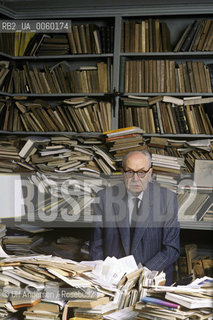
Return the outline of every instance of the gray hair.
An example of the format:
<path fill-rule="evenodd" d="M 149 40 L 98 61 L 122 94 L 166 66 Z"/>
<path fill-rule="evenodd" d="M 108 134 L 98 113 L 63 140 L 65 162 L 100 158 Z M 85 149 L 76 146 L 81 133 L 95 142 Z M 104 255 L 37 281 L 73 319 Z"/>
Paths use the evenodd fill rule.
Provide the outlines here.
<path fill-rule="evenodd" d="M 149 164 L 150 168 L 152 164 L 152 159 L 151 155 L 147 150 L 143 150 L 139 151 L 135 150 L 137 151 L 131 151 L 125 154 L 122 160 L 122 166 L 124 169 L 126 161 L 126 160 L 130 155 L 135 153 L 139 153 L 147 157 L 147 158 L 149 162 Z"/>

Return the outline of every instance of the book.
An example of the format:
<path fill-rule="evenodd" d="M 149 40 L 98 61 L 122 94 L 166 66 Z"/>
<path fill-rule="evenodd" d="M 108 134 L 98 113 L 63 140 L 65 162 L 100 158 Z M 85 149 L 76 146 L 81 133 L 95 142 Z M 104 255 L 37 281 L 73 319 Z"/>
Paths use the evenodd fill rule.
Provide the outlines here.
<path fill-rule="evenodd" d="M 174 308 L 176 309 L 180 308 L 180 305 L 179 305 L 175 303 L 171 303 L 165 300 L 155 298 L 151 297 L 143 297 L 142 296 L 141 301 L 146 304 L 149 303 L 158 305 L 166 307 Z"/>
<path fill-rule="evenodd" d="M 23 158 L 27 158 L 34 148 L 36 144 L 47 142 L 49 142 L 49 139 L 47 138 L 33 136 L 29 138 L 22 148 L 19 153 L 19 156 Z"/>
<path fill-rule="evenodd" d="M 181 51 L 180 50 L 189 33 L 192 27 L 192 23 L 190 24 L 188 24 L 185 29 L 178 41 L 175 46 L 173 50 L 175 52 Z"/>
<path fill-rule="evenodd" d="M 82 308 L 93 308 L 97 306 L 107 304 L 109 301 L 109 297 L 105 296 L 100 298 L 99 298 L 95 300 L 79 299 L 71 300 L 67 302 L 68 307 L 78 307 L 80 306 Z"/>
<path fill-rule="evenodd" d="M 204 27 L 202 31 L 202 34 L 198 43 L 197 48 L 198 51 L 201 51 L 203 48 L 204 43 L 208 33 L 208 31 L 210 27 L 211 23 L 211 19 L 206 19 L 204 25 Z"/>
<path fill-rule="evenodd" d="M 192 267 L 193 267 L 192 263 L 193 259 L 197 256 L 197 245 L 195 244 L 186 244 L 185 246 L 186 258 L 187 264 L 187 268 L 188 274 L 191 274 L 192 272 Z"/>
<path fill-rule="evenodd" d="M 183 44 L 182 45 L 180 50 L 183 51 L 188 51 L 190 47 L 191 43 L 193 40 L 193 38 L 196 32 L 198 25 L 199 25 L 199 21 L 195 20 L 192 25 L 188 34 Z"/>
<path fill-rule="evenodd" d="M 106 136 L 112 138 L 110 137 L 121 136 L 125 134 L 123 133 L 127 134 L 138 133 L 143 133 L 144 131 L 140 128 L 132 126 L 132 127 L 121 128 L 119 129 L 104 131 L 103 134 L 108 135 Z"/>
<path fill-rule="evenodd" d="M 180 304 L 180 305 L 189 309 L 200 308 L 212 308 L 212 301 L 211 297 L 206 297 L 206 296 L 202 298 L 189 296 L 190 295 L 179 294 L 171 292 L 166 292 L 165 299 L 170 300 L 168 301 L 173 301 L 176 303 Z"/>

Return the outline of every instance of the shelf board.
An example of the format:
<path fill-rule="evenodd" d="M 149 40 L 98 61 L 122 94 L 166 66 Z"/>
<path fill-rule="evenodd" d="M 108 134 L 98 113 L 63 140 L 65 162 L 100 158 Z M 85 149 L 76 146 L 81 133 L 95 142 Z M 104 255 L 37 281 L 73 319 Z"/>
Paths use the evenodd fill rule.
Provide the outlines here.
<path fill-rule="evenodd" d="M 103 133 L 101 132 L 80 132 L 82 133 L 76 132 L 55 132 L 57 131 L 49 132 L 45 132 L 27 131 L 29 132 L 23 131 L 4 131 L 0 130 L 0 134 L 11 135 L 60 135 L 64 136 L 65 135 L 81 137 L 102 137 L 103 135 Z"/>
<path fill-rule="evenodd" d="M 28 217 L 24 216 L 20 217 L 18 221 L 14 220 L 14 218 L 7 218 L 2 220 L 5 225 L 9 228 L 16 228 L 16 225 L 20 223 L 24 223 L 32 225 L 34 225 L 46 228 L 75 228 L 90 227 L 94 227 L 94 223 L 91 221 L 91 217 L 86 218 L 82 217 L 81 217 L 75 221 L 71 215 L 70 218 L 70 222 L 68 219 L 68 221 L 64 219 L 61 217 L 56 217 L 54 221 L 48 221 L 48 217 L 46 221 L 41 219 L 35 214 L 34 219 L 33 221 L 29 221 Z"/>
<path fill-rule="evenodd" d="M 99 96 L 114 95 L 116 94 L 112 92 L 110 93 L 83 93 L 85 92 L 79 93 L 44 93 L 46 94 L 38 93 L 9 93 L 0 91 L 0 95 L 14 97 L 49 97 L 47 98 L 55 97 L 64 98 L 62 97 L 87 96 Z M 145 93 L 140 93 L 130 92 L 128 93 L 120 93 L 120 95 L 124 97 L 128 97 L 129 95 L 133 96 L 148 96 L 146 97 L 153 96 L 167 96 L 188 97 L 192 96 L 213 97 L 213 93 L 177 93 L 165 92 Z"/>
<path fill-rule="evenodd" d="M 90 136 L 98 137 L 103 135 L 103 133 L 101 132 L 80 132 L 82 133 L 77 132 L 63 131 L 65 132 L 55 131 L 40 132 L 34 131 L 6 131 L 0 130 L 0 134 L 11 135 L 15 135 L 13 134 L 20 135 L 63 135 L 80 136 Z M 142 135 L 145 137 L 150 137 L 154 136 L 158 137 L 175 138 L 185 138 L 183 139 L 190 138 L 196 139 L 199 138 L 213 138 L 213 135 L 199 134 L 155 134 L 143 133 Z"/>
<path fill-rule="evenodd" d="M 31 98 L 29 97 L 43 98 L 47 97 L 48 98 L 58 98 L 77 97 L 82 96 L 95 97 L 100 97 L 108 95 L 112 95 L 114 93 L 60 93 L 47 93 L 43 94 L 37 93 L 12 93 L 0 92 L 0 95 L 12 97 L 24 97 Z"/>
<path fill-rule="evenodd" d="M 168 137 L 175 138 L 204 138 L 213 138 L 213 135 L 201 134 L 160 134 L 146 133 L 141 134 L 146 137 L 150 137 L 154 136 L 159 137 L 163 137 L 170 138 Z"/>
<path fill-rule="evenodd" d="M 134 52 L 130 53 L 120 53 L 120 56 L 125 57 L 147 57 L 151 56 L 152 57 L 171 57 L 169 58 L 176 57 L 203 57 L 207 58 L 208 57 L 212 58 L 213 56 L 213 51 L 199 51 L 195 52 L 147 52 L 141 53 L 143 52 L 137 53 Z"/>
<path fill-rule="evenodd" d="M 199 96 L 206 97 L 213 97 L 213 92 L 211 93 L 199 93 L 195 92 L 189 93 L 190 92 L 186 93 L 168 92 L 157 92 L 151 93 L 139 92 L 141 93 L 135 92 L 127 92 L 129 93 L 124 92 L 126 93 L 121 93 L 122 96 L 130 96 L 128 95 L 135 96 L 171 96 L 184 97 L 188 96 L 187 97 Z"/>
<path fill-rule="evenodd" d="M 70 60 L 83 59 L 87 58 L 92 59 L 100 59 L 109 57 L 113 57 L 113 54 L 111 53 L 107 54 L 84 54 L 66 55 L 59 55 L 41 56 L 13 56 L 6 54 L 5 58 L 6 57 L 9 58 L 12 60 L 34 60 L 38 61 L 43 60 Z M 0 53 L 1 56 L 3 54 L 1 53 Z"/>
<path fill-rule="evenodd" d="M 39 217 L 35 215 L 35 218 L 33 222 L 30 221 L 30 224 L 34 224 L 39 226 L 52 228 L 53 226 L 54 228 L 61 227 L 69 227 L 70 229 L 71 225 L 69 224 L 72 223 L 72 227 L 81 227 L 91 225 L 89 226 L 94 226 L 94 222 L 92 222 L 91 217 L 82 217 L 75 221 L 70 220 L 70 222 L 71 223 L 67 223 L 62 217 L 58 217 L 53 221 L 52 222 L 48 221 L 42 221 Z M 188 222 L 190 221 L 182 222 L 184 221 L 180 222 L 180 228 L 182 229 L 207 230 L 213 230 L 213 224 L 212 224 L 208 222 L 198 222 L 194 221 Z M 12 219 L 7 218 L 9 219 L 4 219 L 4 223 L 8 226 L 10 226 L 14 224 L 14 219 L 10 218 Z M 27 216 L 23 216 L 19 222 L 24 223 L 29 223 Z"/>
<path fill-rule="evenodd" d="M 0 56 L 13 60 L 37 60 L 35 61 L 44 60 L 70 60 L 83 59 L 88 58 L 93 59 L 102 58 L 113 57 L 114 53 L 92 54 L 78 54 L 72 55 L 74 54 L 63 55 L 31 56 L 13 56 L 9 54 L 2 52 L 0 52 Z M 188 57 L 202 57 L 206 58 L 208 57 L 212 58 L 213 56 L 213 51 L 199 51 L 195 52 L 144 52 L 134 53 L 136 52 L 126 53 L 121 52 L 118 54 L 122 57 L 150 57 L 148 56 L 155 57 Z"/>
<path fill-rule="evenodd" d="M 180 221 L 180 228 L 183 229 L 191 229 L 208 230 L 213 230 L 213 223 L 204 221 Z"/>

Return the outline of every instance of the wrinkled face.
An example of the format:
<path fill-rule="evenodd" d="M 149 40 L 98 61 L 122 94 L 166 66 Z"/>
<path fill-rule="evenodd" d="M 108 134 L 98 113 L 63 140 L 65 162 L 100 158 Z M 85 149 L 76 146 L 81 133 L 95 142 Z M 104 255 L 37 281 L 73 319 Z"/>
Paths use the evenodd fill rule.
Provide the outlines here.
<path fill-rule="evenodd" d="M 147 185 L 151 177 L 152 172 L 152 168 L 150 168 L 150 164 L 149 161 L 146 156 L 140 153 L 141 152 L 136 152 L 134 153 L 129 155 L 126 160 L 125 165 L 125 166 L 122 171 L 125 185 L 128 191 L 135 195 L 138 195 L 147 188 Z M 139 172 L 139 177 L 138 175 L 136 172 Z M 143 172 L 147 170 L 147 173 Z"/>

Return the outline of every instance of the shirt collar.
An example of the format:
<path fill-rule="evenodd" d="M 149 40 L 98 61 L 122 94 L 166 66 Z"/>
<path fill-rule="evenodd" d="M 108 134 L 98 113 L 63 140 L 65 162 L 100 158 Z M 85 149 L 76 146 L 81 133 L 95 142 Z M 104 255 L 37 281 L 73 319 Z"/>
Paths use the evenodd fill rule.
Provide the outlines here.
<path fill-rule="evenodd" d="M 132 194 L 132 193 L 127 190 L 128 198 L 129 199 L 131 200 L 136 198 L 136 197 L 136 196 Z M 137 197 L 138 198 L 141 200 L 142 200 L 143 196 L 143 190 Z"/>

